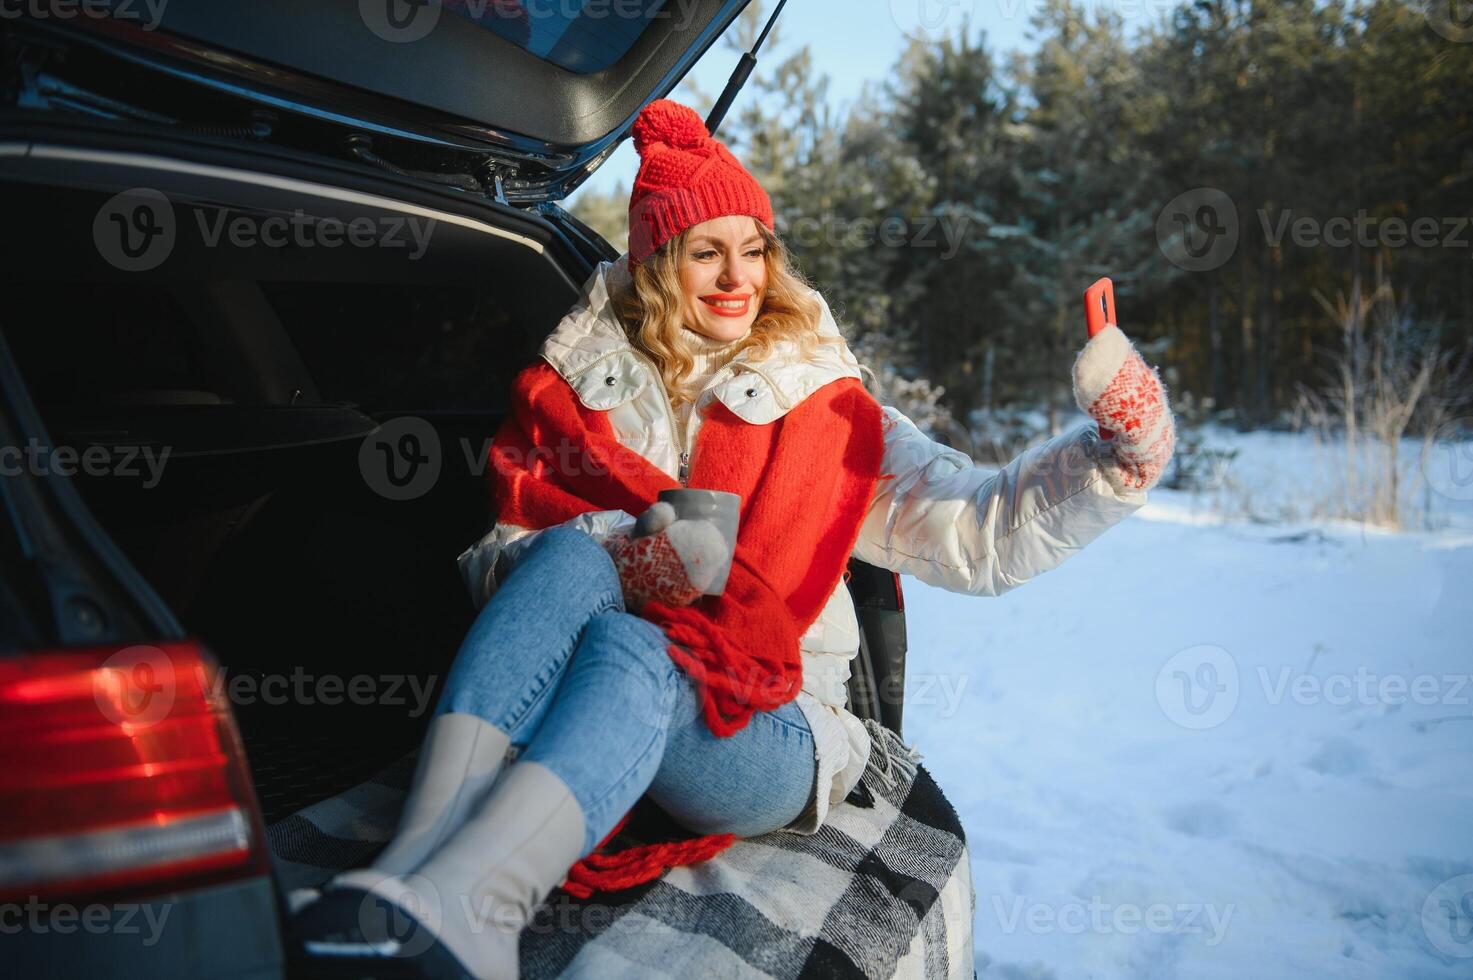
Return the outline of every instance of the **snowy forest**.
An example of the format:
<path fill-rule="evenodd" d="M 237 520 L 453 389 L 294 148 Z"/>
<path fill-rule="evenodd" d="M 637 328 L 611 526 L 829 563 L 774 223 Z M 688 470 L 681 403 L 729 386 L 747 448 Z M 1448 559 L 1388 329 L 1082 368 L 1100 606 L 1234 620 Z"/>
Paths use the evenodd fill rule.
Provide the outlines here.
<path fill-rule="evenodd" d="M 1443 433 L 1467 406 L 1473 331 L 1473 50 L 1473 30 L 1404 0 L 1184 3 L 1130 38 L 1111 9 L 1049 0 L 1036 6 L 1028 54 L 994 51 L 980 29 L 913 41 L 843 115 L 833 110 L 803 39 L 775 35 L 719 133 L 771 191 L 781 233 L 810 279 L 825 294 L 859 354 L 884 373 L 892 400 L 943 439 L 980 457 L 1008 458 L 1028 437 L 1057 432 L 1070 403 L 1068 370 L 1082 338 L 1081 291 L 1100 275 L 1114 279 L 1122 325 L 1162 371 L 1183 422 L 1214 421 L 1240 430 L 1296 427 L 1392 440 Z M 617 244 L 623 241 L 628 188 L 579 197 L 575 211 Z M 730 52 L 745 50 L 772 8 L 754 3 L 725 40 Z M 1367 499 L 1341 511 L 1381 523 L 1398 524 L 1394 502 Z M 715 100 L 687 85 L 673 94 L 704 110 Z M 1378 378 L 1392 405 L 1371 397 Z M 1188 437 L 1180 465 L 1196 464 Z"/>
<path fill-rule="evenodd" d="M 936 437 L 986 465 L 1002 463 L 1071 423 L 1070 365 L 1085 336 L 1081 293 L 1099 275 L 1114 279 L 1121 324 L 1167 381 L 1180 435 L 1173 466 L 1141 511 L 1055 570 L 986 603 L 907 579 L 906 731 L 962 816 L 972 857 L 976 972 L 981 977 L 1467 977 L 1473 960 L 1473 830 L 1468 765 L 1473 753 L 1473 669 L 1466 627 L 1473 614 L 1473 354 L 1473 30 L 1449 3 L 1199 0 L 1128 37 L 1117 14 L 1042 0 L 1027 53 L 996 51 L 978 29 L 911 43 L 894 66 L 876 65 L 863 98 L 837 114 L 802 37 L 772 41 L 720 133 L 770 190 L 783 236 L 893 403 Z M 579 196 L 574 210 L 622 247 L 628 187 Z M 772 4 L 763 4 L 723 54 L 747 50 Z M 715 100 L 685 84 L 673 95 L 704 110 Z M 1130 927 L 1146 911 L 1165 915 L 1167 929 Z"/>

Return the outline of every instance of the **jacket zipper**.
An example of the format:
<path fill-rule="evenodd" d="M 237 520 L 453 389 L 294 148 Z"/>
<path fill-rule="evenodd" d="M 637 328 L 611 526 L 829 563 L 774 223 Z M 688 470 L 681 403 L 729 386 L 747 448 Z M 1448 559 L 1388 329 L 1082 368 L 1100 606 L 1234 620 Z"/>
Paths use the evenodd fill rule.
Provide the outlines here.
<path fill-rule="evenodd" d="M 658 369 L 652 360 L 631 345 L 628 349 L 648 365 L 662 394 L 662 400 L 666 413 L 672 439 L 675 443 L 678 453 L 678 481 L 683 486 L 688 486 L 692 451 L 685 448 L 689 443 L 689 427 L 695 416 L 696 408 L 702 395 L 714 386 L 718 377 L 731 366 L 731 363 L 724 365 L 711 377 L 698 395 L 684 430 L 678 426 L 668 393 Z"/>
<path fill-rule="evenodd" d="M 694 449 L 693 441 L 690 437 L 690 427 L 695 421 L 701 400 L 720 380 L 726 380 L 721 376 L 730 369 L 733 377 L 742 367 L 728 362 L 711 375 L 704 387 L 697 394 L 687 420 L 683 434 L 684 444 L 691 447 L 689 451 L 681 451 L 680 482 L 684 485 L 688 482 L 690 463 Z"/>
<path fill-rule="evenodd" d="M 659 371 L 653 361 L 632 345 L 628 348 L 649 367 L 656 383 L 660 390 L 670 432 L 679 454 L 678 480 L 682 486 L 687 485 L 689 474 L 689 465 L 690 453 L 685 451 L 681 438 L 681 433 L 671 404 L 669 395 Z"/>

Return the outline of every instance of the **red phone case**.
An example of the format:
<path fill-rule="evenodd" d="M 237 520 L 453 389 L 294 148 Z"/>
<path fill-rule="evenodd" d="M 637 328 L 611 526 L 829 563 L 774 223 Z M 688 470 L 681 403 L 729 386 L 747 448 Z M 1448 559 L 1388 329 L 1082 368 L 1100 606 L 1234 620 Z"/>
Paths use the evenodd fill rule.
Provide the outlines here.
<path fill-rule="evenodd" d="M 1117 324 L 1112 281 L 1108 278 L 1100 278 L 1085 291 L 1085 308 L 1089 339 L 1093 338 L 1109 324 Z M 1101 438 L 1105 440 L 1113 439 L 1114 432 L 1098 425 Z"/>
<path fill-rule="evenodd" d="M 1088 337 L 1092 338 L 1102 330 L 1106 324 L 1118 324 L 1113 293 L 1113 282 L 1108 278 L 1100 278 L 1085 291 L 1085 306 L 1088 331 Z"/>

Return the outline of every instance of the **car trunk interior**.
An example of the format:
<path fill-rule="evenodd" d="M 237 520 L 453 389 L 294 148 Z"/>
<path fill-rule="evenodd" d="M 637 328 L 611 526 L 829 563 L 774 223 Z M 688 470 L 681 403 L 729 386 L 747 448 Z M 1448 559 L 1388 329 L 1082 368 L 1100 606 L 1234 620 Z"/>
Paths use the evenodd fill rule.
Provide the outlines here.
<path fill-rule="evenodd" d="M 27 174 L 11 156 L 0 180 L 18 180 L 6 199 L 22 202 L 16 226 L 36 229 L 30 254 L 7 259 L 10 274 L 1 328 L 56 446 L 109 448 L 109 472 L 75 474 L 85 500 L 140 573 L 221 662 L 268 823 L 369 777 L 416 746 L 442 679 L 474 614 L 454 558 L 490 526 L 484 450 L 504 415 L 511 380 L 576 296 L 579 261 L 548 224 L 472 202 L 441 214 L 421 256 L 398 247 L 209 245 L 203 233 L 222 215 L 260 220 L 273 214 L 402 216 L 387 197 L 327 200 L 310 187 L 235 183 L 217 173 L 145 171 L 142 162 L 123 155 L 91 168 L 47 165 Z M 93 222 L 119 188 L 159 189 L 171 200 L 179 234 L 167 261 L 150 271 L 125 272 L 106 266 L 93 242 Z M 374 426 L 405 416 L 426 420 L 438 442 L 439 475 L 423 493 L 397 500 L 372 473 Z"/>

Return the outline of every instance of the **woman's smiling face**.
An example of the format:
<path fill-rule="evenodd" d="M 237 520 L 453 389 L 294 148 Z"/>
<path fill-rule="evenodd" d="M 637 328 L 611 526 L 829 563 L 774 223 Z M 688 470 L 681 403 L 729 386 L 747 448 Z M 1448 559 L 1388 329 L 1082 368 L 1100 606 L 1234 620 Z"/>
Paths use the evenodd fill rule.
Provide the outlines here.
<path fill-rule="evenodd" d="M 749 332 L 761 308 L 767 277 L 766 246 L 755 219 L 744 215 L 729 215 L 708 220 L 692 226 L 687 236 L 680 262 L 680 274 L 685 300 L 685 326 L 711 339 L 725 341 L 739 340 Z"/>

